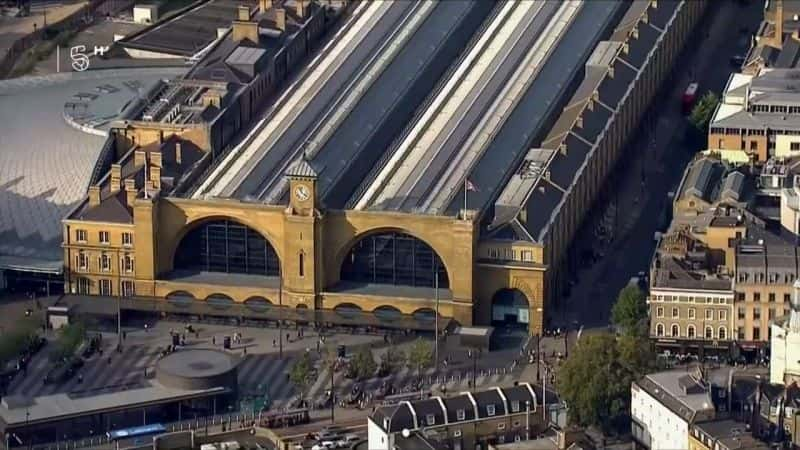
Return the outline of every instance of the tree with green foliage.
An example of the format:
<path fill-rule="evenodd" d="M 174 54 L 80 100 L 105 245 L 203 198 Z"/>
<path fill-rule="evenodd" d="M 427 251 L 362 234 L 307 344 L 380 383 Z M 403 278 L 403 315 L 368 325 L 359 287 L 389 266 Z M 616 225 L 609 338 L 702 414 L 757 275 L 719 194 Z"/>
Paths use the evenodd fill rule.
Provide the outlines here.
<path fill-rule="evenodd" d="M 362 380 L 373 376 L 376 372 L 377 366 L 369 348 L 363 348 L 357 352 L 351 360 L 349 370 L 352 377 L 358 380 Z"/>
<path fill-rule="evenodd" d="M 2 339 L 0 339 L 0 364 L 4 364 L 23 353 L 33 342 L 37 338 L 38 322 L 33 318 L 27 317 L 18 321 L 13 328 L 4 333 Z"/>
<path fill-rule="evenodd" d="M 647 312 L 646 295 L 637 285 L 628 285 L 621 290 L 615 303 L 612 308 L 612 322 L 619 328 L 622 333 L 630 335 L 639 335 L 646 334 Z"/>
<path fill-rule="evenodd" d="M 693 127 L 700 132 L 704 134 L 707 132 L 707 128 L 713 115 L 719 101 L 717 95 L 710 91 L 707 91 L 695 105 L 690 113 L 689 120 Z"/>
<path fill-rule="evenodd" d="M 407 363 L 409 368 L 416 370 L 418 375 L 421 375 L 422 370 L 431 366 L 433 362 L 433 349 L 431 343 L 420 338 L 414 341 L 408 351 L 407 358 Z"/>
<path fill-rule="evenodd" d="M 314 379 L 314 370 L 313 363 L 309 354 L 304 352 L 303 354 L 293 365 L 289 373 L 289 379 L 299 392 L 301 397 L 305 396 Z"/>
<path fill-rule="evenodd" d="M 384 368 L 386 370 L 391 372 L 399 369 L 403 367 L 406 363 L 406 355 L 403 350 L 395 346 L 391 346 L 386 349 L 386 352 L 381 355 L 381 364 Z"/>
<path fill-rule="evenodd" d="M 78 322 L 66 325 L 59 329 L 58 337 L 53 347 L 53 351 L 49 354 L 52 361 L 65 361 L 72 357 L 80 345 L 86 337 L 86 328 L 82 323 Z"/>
<path fill-rule="evenodd" d="M 629 411 L 631 383 L 655 368 L 655 356 L 651 349 L 648 340 L 629 335 L 618 337 L 608 334 L 586 336 L 570 351 L 569 356 L 560 367 L 557 373 L 556 384 L 558 391 L 569 407 L 570 421 L 580 426 L 596 425 L 608 433 L 629 431 Z"/>

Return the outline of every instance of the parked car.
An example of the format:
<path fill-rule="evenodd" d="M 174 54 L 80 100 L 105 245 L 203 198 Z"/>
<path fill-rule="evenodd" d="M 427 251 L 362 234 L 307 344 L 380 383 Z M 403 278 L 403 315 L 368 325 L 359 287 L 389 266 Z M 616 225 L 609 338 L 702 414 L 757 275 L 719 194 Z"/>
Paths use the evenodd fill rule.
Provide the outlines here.
<path fill-rule="evenodd" d="M 352 434 L 348 434 L 343 438 L 335 442 L 338 448 L 349 448 L 357 442 L 358 442 L 362 439 L 358 435 Z"/>

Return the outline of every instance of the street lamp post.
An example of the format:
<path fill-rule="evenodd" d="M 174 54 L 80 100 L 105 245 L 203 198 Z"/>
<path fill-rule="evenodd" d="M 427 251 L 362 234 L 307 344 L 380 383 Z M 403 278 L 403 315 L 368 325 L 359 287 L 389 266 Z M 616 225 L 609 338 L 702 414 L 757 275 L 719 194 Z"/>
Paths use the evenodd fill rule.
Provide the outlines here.
<path fill-rule="evenodd" d="M 279 315 L 278 320 L 279 342 L 279 356 L 282 360 L 283 354 L 283 344 L 282 321 L 283 312 L 282 299 L 282 287 L 283 283 L 282 278 L 282 268 L 279 263 L 279 270 L 278 274 L 279 278 L 279 309 L 278 311 Z"/>
<path fill-rule="evenodd" d="M 526 410 L 526 440 L 530 440 L 530 401 L 526 400 L 525 402 Z"/>
<path fill-rule="evenodd" d="M 438 269 L 437 264 L 434 264 L 434 269 L 435 273 L 434 279 L 435 301 L 435 328 L 434 332 L 435 350 L 435 371 L 438 375 L 439 363 L 439 292 L 438 290 L 439 286 L 439 282 Z"/>
<path fill-rule="evenodd" d="M 540 365 L 541 355 L 542 357 L 540 350 L 540 336 L 538 332 L 536 335 L 536 351 L 535 356 L 537 369 L 536 376 L 538 382 L 540 379 Z"/>
<path fill-rule="evenodd" d="M 335 396 L 334 373 L 334 366 L 332 362 L 330 369 L 331 385 L 331 392 L 330 396 L 331 406 L 331 424 L 335 423 L 335 403 L 336 399 Z"/>
<path fill-rule="evenodd" d="M 476 381 L 477 361 L 480 356 L 480 349 L 471 350 L 471 348 L 468 352 L 468 358 L 472 359 L 473 363 L 472 380 L 472 391 L 474 392 L 476 389 Z"/>

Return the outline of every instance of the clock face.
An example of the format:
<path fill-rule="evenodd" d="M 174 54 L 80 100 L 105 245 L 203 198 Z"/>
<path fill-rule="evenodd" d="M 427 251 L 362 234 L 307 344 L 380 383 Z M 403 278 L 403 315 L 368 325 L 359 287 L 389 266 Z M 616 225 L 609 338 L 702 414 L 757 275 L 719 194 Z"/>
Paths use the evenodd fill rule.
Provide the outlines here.
<path fill-rule="evenodd" d="M 308 187 L 304 185 L 298 185 L 295 189 L 295 196 L 297 200 L 301 201 L 305 201 L 309 199 L 310 197 L 310 191 Z"/>

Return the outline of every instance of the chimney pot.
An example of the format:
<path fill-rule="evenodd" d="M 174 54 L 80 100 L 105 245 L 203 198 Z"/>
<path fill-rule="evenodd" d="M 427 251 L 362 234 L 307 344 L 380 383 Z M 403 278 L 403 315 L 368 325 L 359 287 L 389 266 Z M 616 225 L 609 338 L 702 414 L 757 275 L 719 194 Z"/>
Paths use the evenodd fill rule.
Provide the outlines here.
<path fill-rule="evenodd" d="M 146 160 L 146 152 L 142 150 L 137 150 L 135 151 L 134 160 L 134 165 L 137 167 L 144 165 Z"/>
<path fill-rule="evenodd" d="M 176 142 L 175 147 L 175 160 L 178 165 L 182 164 L 182 146 L 181 142 Z"/>
<path fill-rule="evenodd" d="M 238 7 L 238 20 L 241 21 L 249 21 L 250 19 L 250 11 L 249 6 L 245 5 L 241 5 L 239 6 Z"/>
<path fill-rule="evenodd" d="M 261 13 L 263 13 L 267 11 L 273 7 L 273 1 L 271 0 L 260 0 L 260 7 Z"/>
<path fill-rule="evenodd" d="M 119 192 L 121 185 L 121 165 L 116 163 L 111 165 L 111 184 L 110 189 L 112 193 Z"/>
<path fill-rule="evenodd" d="M 96 206 L 100 204 L 100 186 L 94 185 L 89 187 L 88 193 L 89 195 L 89 202 L 90 206 Z"/>
<path fill-rule="evenodd" d="M 277 28 L 281 31 L 286 31 L 286 13 L 285 9 L 281 8 L 277 8 L 275 11 L 275 23 Z"/>
<path fill-rule="evenodd" d="M 131 178 L 124 181 L 125 186 L 126 198 L 126 203 L 129 207 L 133 207 L 136 198 L 138 193 L 136 188 L 134 179 Z"/>
<path fill-rule="evenodd" d="M 163 167 L 162 160 L 162 153 L 159 151 L 151 151 L 149 157 L 150 155 L 150 161 L 152 165 L 159 167 Z"/>
<path fill-rule="evenodd" d="M 306 16 L 307 7 L 306 6 L 306 0 L 296 0 L 295 6 L 296 8 L 296 13 L 298 17 L 302 20 L 305 20 Z"/>

